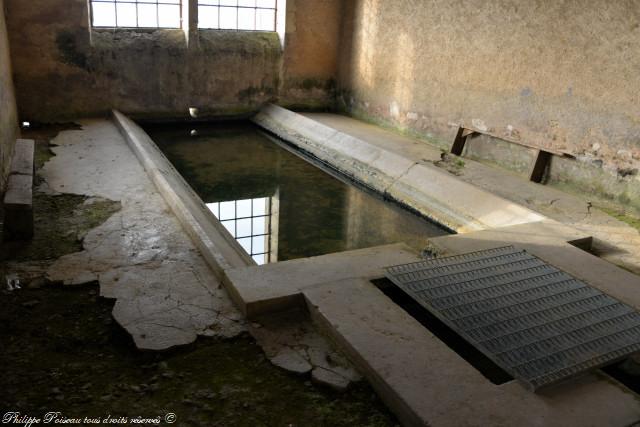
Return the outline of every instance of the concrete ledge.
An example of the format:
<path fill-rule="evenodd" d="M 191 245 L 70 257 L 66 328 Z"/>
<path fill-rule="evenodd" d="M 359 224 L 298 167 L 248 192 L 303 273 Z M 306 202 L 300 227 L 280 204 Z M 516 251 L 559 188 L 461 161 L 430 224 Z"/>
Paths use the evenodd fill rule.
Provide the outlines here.
<path fill-rule="evenodd" d="M 532 222 L 543 221 L 546 217 L 524 207 L 457 179 L 446 171 L 413 160 L 339 131 L 307 117 L 274 105 L 269 105 L 259 112 L 252 120 L 259 125 L 314 156 L 346 175 L 380 193 L 418 211 L 423 215 L 456 231 L 463 233 Z"/>
<path fill-rule="evenodd" d="M 34 175 L 34 159 L 35 141 L 27 139 L 17 139 L 15 145 L 10 167 L 10 174 Z"/>
<path fill-rule="evenodd" d="M 132 150 L 136 155 L 153 182 L 184 228 L 194 242 L 209 265 L 219 278 L 223 278 L 225 270 L 255 265 L 253 260 L 212 214 L 201 199 L 185 181 L 152 140 L 139 126 L 118 111 L 113 111 L 114 121 Z"/>
<path fill-rule="evenodd" d="M 272 312 L 295 308 L 304 307 L 303 290 L 320 284 L 352 277 L 362 277 L 375 278 L 384 276 L 383 266 L 418 261 L 417 254 L 404 244 L 394 244 L 293 260 L 253 267 L 234 269 L 226 271 L 224 281 L 238 307 L 250 319 Z"/>
<path fill-rule="evenodd" d="M 9 176 L 7 184 L 7 190 L 4 196 L 3 202 L 4 210 L 3 237 L 7 240 L 25 240 L 30 239 L 33 235 L 33 198 L 32 194 L 33 180 L 33 175 L 28 175 L 14 174 Z"/>

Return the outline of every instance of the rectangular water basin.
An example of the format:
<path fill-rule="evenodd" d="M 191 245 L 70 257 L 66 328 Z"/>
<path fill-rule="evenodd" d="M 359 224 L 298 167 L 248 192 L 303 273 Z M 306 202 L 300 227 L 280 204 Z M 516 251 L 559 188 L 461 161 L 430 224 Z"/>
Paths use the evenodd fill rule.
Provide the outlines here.
<path fill-rule="evenodd" d="M 228 122 L 209 124 L 160 124 L 146 125 L 145 130 L 229 232 L 258 264 L 268 263 L 393 243 L 404 242 L 419 251 L 424 248 L 429 238 L 449 233 L 445 229 L 341 178 L 291 152 L 284 144 L 267 135 L 251 122 Z"/>

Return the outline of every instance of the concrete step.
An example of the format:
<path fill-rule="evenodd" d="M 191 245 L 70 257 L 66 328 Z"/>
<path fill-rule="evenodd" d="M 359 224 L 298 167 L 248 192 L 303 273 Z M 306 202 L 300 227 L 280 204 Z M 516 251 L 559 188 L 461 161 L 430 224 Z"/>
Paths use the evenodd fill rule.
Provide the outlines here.
<path fill-rule="evenodd" d="M 32 194 L 33 182 L 33 175 L 14 174 L 9 176 L 7 187 L 3 202 L 4 210 L 3 239 L 8 240 L 25 240 L 30 239 L 33 235 L 33 198 Z"/>
<path fill-rule="evenodd" d="M 26 139 L 18 139 L 15 144 L 14 153 L 11 161 L 10 170 L 10 175 L 16 174 L 27 175 L 34 175 L 34 154 L 35 144 L 34 140 Z"/>

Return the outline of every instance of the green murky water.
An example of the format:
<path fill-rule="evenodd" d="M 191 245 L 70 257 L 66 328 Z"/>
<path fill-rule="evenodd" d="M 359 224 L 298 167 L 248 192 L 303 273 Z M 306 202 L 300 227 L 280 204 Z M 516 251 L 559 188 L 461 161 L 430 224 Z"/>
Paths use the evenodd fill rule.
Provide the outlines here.
<path fill-rule="evenodd" d="M 232 234 L 258 263 L 280 261 L 393 243 L 404 242 L 419 251 L 424 247 L 429 237 L 443 235 L 447 232 L 433 224 L 378 197 L 340 180 L 285 149 L 270 139 L 251 123 L 198 124 L 200 125 L 147 125 L 146 130 L 178 170 Z"/>

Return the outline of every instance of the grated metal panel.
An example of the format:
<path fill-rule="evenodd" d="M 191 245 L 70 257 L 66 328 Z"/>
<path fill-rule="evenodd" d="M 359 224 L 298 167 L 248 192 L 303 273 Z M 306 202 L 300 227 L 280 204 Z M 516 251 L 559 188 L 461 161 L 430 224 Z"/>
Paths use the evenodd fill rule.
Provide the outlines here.
<path fill-rule="evenodd" d="M 448 257 L 432 259 L 387 268 L 387 277 L 410 296 L 528 388 L 533 390 L 618 360 L 640 350 L 640 313 L 628 306 L 522 250 L 509 246 Z"/>

